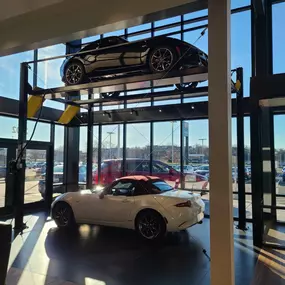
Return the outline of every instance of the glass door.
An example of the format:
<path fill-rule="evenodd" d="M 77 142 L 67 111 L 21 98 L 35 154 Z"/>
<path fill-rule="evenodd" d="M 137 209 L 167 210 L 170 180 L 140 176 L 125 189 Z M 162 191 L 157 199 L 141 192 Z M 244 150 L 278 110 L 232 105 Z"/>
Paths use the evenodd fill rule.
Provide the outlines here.
<path fill-rule="evenodd" d="M 24 203 L 27 204 L 42 201 L 46 193 L 42 191 L 41 185 L 46 184 L 46 176 L 47 154 L 47 149 L 27 149 L 26 156 L 26 162 L 25 185 L 25 190 Z"/>
<path fill-rule="evenodd" d="M 47 143 L 31 142 L 28 146 L 26 153 L 26 161 L 25 182 L 24 203 L 26 208 L 32 206 L 39 207 L 49 207 L 51 203 L 53 190 L 53 165 L 54 165 L 52 152 L 53 148 L 51 144 Z"/>
<path fill-rule="evenodd" d="M 7 148 L 0 148 L 0 208 L 4 208 L 5 206 L 6 187 L 6 182 L 7 164 Z"/>
<path fill-rule="evenodd" d="M 261 130 L 261 162 L 262 176 L 260 176 L 261 180 L 261 201 L 262 214 L 263 244 L 273 248 L 285 248 L 285 170 L 285 131 L 284 127 L 285 121 L 285 115 L 277 114 L 275 112 L 277 106 L 273 106 L 270 98 L 265 103 L 263 102 L 260 110 Z M 259 205 L 254 205 L 255 209 Z"/>
<path fill-rule="evenodd" d="M 9 173 L 9 161 L 10 161 L 15 158 L 16 152 L 16 144 L 11 143 L 12 141 L 8 143 L 2 142 L 0 142 L 0 215 L 5 214 L 11 214 L 13 211 L 13 195 L 14 191 L 13 190 L 13 180 Z"/>

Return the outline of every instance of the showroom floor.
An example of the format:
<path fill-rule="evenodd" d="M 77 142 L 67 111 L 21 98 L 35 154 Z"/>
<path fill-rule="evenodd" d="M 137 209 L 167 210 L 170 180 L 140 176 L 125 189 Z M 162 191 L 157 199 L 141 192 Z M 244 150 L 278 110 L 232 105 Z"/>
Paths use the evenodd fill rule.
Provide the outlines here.
<path fill-rule="evenodd" d="M 210 284 L 210 260 L 203 252 L 204 248 L 209 254 L 209 220 L 205 219 L 203 225 L 197 225 L 185 232 L 169 235 L 161 245 L 151 246 L 140 240 L 133 231 L 118 229 L 81 226 L 78 232 L 72 235 L 58 230 L 52 220 L 43 213 L 38 213 L 24 217 L 29 228 L 15 238 L 12 245 L 7 281 L 7 285 L 74 285 L 78 284 L 83 285 L 156 285 L 160 284 L 167 285 L 203 285 Z M 234 234 L 235 242 L 235 262 L 236 284 L 240 285 L 285 284 L 285 253 L 273 250 L 263 251 L 258 255 L 253 250 L 251 237 L 252 233 L 250 229 L 245 233 L 236 229 Z"/>

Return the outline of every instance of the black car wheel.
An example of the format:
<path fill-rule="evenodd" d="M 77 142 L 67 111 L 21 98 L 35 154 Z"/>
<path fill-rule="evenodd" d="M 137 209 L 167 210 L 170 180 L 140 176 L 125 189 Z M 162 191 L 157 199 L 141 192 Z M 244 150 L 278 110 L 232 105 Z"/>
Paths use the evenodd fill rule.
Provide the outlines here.
<path fill-rule="evenodd" d="M 198 82 L 192 82 L 188 83 L 176 84 L 176 88 L 181 91 L 183 91 L 196 88 L 198 84 Z"/>
<path fill-rule="evenodd" d="M 105 98 L 115 98 L 119 96 L 120 94 L 120 92 L 118 91 L 114 91 L 116 92 L 101 93 L 102 97 Z"/>
<path fill-rule="evenodd" d="M 72 209 L 67 203 L 63 202 L 58 202 L 54 207 L 52 212 L 52 216 L 55 221 L 56 225 L 60 228 L 70 228 L 74 226 L 75 225 L 75 221 Z"/>
<path fill-rule="evenodd" d="M 171 48 L 167 47 L 157 47 L 150 52 L 149 59 L 149 67 L 152 72 L 155 73 L 167 72 L 168 71 L 173 67 L 176 62 L 176 58 L 177 58 L 176 54 Z"/>
<path fill-rule="evenodd" d="M 83 83 L 85 77 L 85 73 L 84 68 L 82 63 L 78 61 L 73 61 L 68 64 L 65 70 L 65 83 L 68 85 L 74 85 Z"/>
<path fill-rule="evenodd" d="M 146 240 L 153 241 L 158 240 L 165 236 L 166 232 L 166 225 L 165 221 L 161 215 L 155 211 L 153 210 L 147 210 L 140 212 L 136 219 L 136 230 L 139 234 L 140 236 Z"/>

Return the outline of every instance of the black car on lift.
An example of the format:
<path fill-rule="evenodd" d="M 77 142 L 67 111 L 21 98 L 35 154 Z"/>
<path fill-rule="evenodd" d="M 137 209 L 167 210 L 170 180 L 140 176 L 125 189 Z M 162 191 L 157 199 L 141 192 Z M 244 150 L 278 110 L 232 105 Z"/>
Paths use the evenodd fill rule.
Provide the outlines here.
<path fill-rule="evenodd" d="M 165 74 L 171 70 L 178 70 L 201 66 L 208 67 L 208 55 L 196 47 L 186 42 L 173 38 L 161 36 L 130 42 L 122 37 L 112 36 L 98 40 L 87 45 L 76 54 L 65 59 L 61 67 L 60 71 L 63 82 L 67 85 L 75 85 L 105 78 L 112 78 L 116 76 L 134 74 L 161 73 Z M 177 88 L 182 89 L 197 86 L 198 82 L 194 82 L 186 84 L 177 84 Z M 119 95 L 119 92 L 111 92 L 104 95 L 115 97 Z"/>

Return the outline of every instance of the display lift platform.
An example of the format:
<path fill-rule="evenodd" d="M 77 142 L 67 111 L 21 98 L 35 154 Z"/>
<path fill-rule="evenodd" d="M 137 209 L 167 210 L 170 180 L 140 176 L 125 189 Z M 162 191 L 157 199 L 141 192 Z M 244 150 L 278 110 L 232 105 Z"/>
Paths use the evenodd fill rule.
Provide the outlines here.
<path fill-rule="evenodd" d="M 203 67 L 198 67 L 181 71 L 173 71 L 166 74 L 152 74 L 138 75 L 130 77 L 119 77 L 115 79 L 107 79 L 96 82 L 91 82 L 79 85 L 45 89 L 39 88 L 33 88 L 27 83 L 27 92 L 30 96 L 28 102 L 28 118 L 33 118 L 37 113 L 43 101 L 48 99 L 69 105 L 60 118 L 55 118 L 55 121 L 64 124 L 76 125 L 81 124 L 87 124 L 87 120 L 86 111 L 82 116 L 78 116 L 78 112 L 82 109 L 91 110 L 95 117 L 94 124 L 99 123 L 107 123 L 111 120 L 100 120 L 97 122 L 96 117 L 108 114 L 108 119 L 111 113 L 123 113 L 128 112 L 132 103 L 133 113 L 138 107 L 140 111 L 153 110 L 153 106 L 158 105 L 160 101 L 176 100 L 175 104 L 183 104 L 185 99 L 193 97 L 204 97 L 208 95 L 208 87 L 186 88 L 183 91 L 176 88 L 170 88 L 178 84 L 193 82 L 206 82 L 208 78 L 207 68 Z M 236 79 L 232 81 L 232 93 L 237 93 L 240 88 L 242 80 L 240 69 L 231 71 L 236 74 Z M 101 94 L 120 91 L 120 96 L 114 97 L 102 97 Z M 154 88 L 160 89 L 160 91 L 153 92 Z M 129 93 L 138 93 L 140 94 L 125 95 Z M 142 104 L 146 107 L 141 108 Z M 77 119 L 73 119 L 76 115 Z M 150 103 L 148 108 L 147 103 Z"/>
<path fill-rule="evenodd" d="M 97 124 L 105 124 L 134 121 L 134 116 L 136 121 L 173 120 L 173 119 L 180 120 L 187 119 L 190 112 L 194 109 L 193 104 L 201 104 L 206 106 L 206 102 L 186 103 L 186 99 L 192 97 L 204 97 L 208 96 L 208 87 L 199 87 L 180 90 L 173 88 L 176 84 L 180 84 L 192 82 L 206 82 L 208 79 L 208 70 L 204 67 L 200 67 L 179 71 L 172 71 L 165 74 L 147 74 L 107 79 L 78 85 L 44 89 L 31 86 L 28 81 L 28 74 L 30 66 L 33 62 L 21 63 L 20 82 L 19 125 L 18 152 L 17 157 L 11 167 L 15 172 L 15 193 L 16 199 L 15 228 L 19 230 L 23 229 L 23 205 L 26 157 L 26 148 L 28 143 L 26 135 L 27 125 L 27 119 L 33 119 L 37 121 L 45 120 L 42 117 L 43 101 L 48 100 L 56 101 L 65 104 L 66 108 L 61 114 L 59 118 L 54 118 L 53 122 L 65 125 L 70 127 L 84 125 L 91 126 Z M 232 71 L 232 74 L 236 73 L 235 80 L 232 80 L 232 88 L 231 93 L 236 93 L 237 97 L 236 101 L 242 105 L 243 90 L 242 85 L 243 72 L 241 67 Z M 103 98 L 102 94 L 120 90 L 120 96 Z M 176 100 L 170 105 L 168 100 Z M 128 94 L 139 92 L 139 94 L 128 95 Z M 51 203 L 52 197 L 46 202 Z M 242 110 L 241 117 L 243 121 L 243 112 Z M 92 144 L 88 145 L 88 147 L 92 147 Z M 158 102 L 165 101 L 161 104 Z"/>

